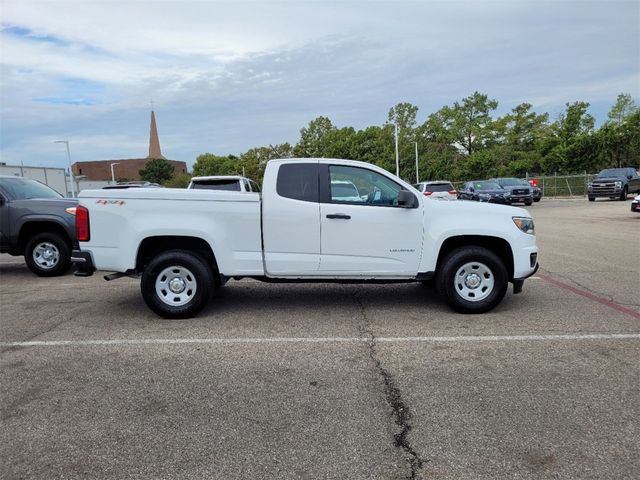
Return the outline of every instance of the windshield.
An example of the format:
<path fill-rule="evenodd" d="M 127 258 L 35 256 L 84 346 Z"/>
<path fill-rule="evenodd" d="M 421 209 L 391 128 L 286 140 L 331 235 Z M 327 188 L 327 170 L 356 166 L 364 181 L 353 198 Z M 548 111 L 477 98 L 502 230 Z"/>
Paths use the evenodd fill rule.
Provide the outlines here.
<path fill-rule="evenodd" d="M 627 173 L 627 169 L 621 168 L 615 168 L 613 169 L 606 169 L 601 171 L 597 176 L 597 178 L 626 178 Z"/>
<path fill-rule="evenodd" d="M 498 179 L 496 180 L 499 185 L 504 186 L 518 186 L 523 184 L 523 180 L 515 178 L 504 178 L 502 179 Z"/>
<path fill-rule="evenodd" d="M 49 187 L 37 181 L 20 177 L 14 178 L 4 178 L 0 180 L 0 183 L 11 199 L 16 200 L 35 199 L 58 198 L 64 198 L 61 194 Z"/>
<path fill-rule="evenodd" d="M 473 182 L 472 186 L 477 190 L 502 190 L 502 189 L 498 183 L 491 181 L 476 181 L 478 182 Z"/>

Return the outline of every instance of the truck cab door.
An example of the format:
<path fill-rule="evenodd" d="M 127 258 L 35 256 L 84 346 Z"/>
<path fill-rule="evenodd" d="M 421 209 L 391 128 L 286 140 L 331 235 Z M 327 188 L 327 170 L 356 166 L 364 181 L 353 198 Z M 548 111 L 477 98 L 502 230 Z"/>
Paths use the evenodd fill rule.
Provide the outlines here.
<path fill-rule="evenodd" d="M 262 215 L 264 255 L 266 274 L 270 276 L 292 276 L 317 274 L 320 260 L 320 229 L 318 160 L 301 160 L 294 162 L 280 164 L 277 169 L 268 169 L 264 181 L 264 185 L 275 185 L 275 190 L 263 195 L 263 211 Z"/>
<path fill-rule="evenodd" d="M 405 277 L 417 275 L 421 257 L 423 240 L 423 212 L 422 203 L 414 193 L 410 194 L 414 208 L 406 208 L 398 202 L 399 193 L 404 187 L 391 178 L 370 169 L 353 166 L 320 164 L 320 196 L 321 249 L 319 274 L 326 276 L 396 276 Z"/>

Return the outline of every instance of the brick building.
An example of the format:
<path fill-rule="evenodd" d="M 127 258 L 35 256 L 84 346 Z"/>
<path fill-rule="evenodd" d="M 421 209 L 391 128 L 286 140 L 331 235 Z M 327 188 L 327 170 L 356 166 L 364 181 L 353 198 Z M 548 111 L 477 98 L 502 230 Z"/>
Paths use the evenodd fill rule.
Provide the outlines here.
<path fill-rule="evenodd" d="M 149 155 L 144 158 L 103 160 L 76 162 L 72 166 L 74 176 L 85 176 L 85 179 L 91 181 L 98 181 L 111 180 L 111 164 L 117 163 L 119 165 L 114 165 L 114 175 L 116 179 L 141 180 L 139 172 L 149 160 L 157 158 L 167 159 L 161 153 L 154 111 L 151 112 L 149 147 Z M 187 173 L 187 166 L 185 161 L 167 160 L 174 168 L 174 174 L 178 174 Z"/>

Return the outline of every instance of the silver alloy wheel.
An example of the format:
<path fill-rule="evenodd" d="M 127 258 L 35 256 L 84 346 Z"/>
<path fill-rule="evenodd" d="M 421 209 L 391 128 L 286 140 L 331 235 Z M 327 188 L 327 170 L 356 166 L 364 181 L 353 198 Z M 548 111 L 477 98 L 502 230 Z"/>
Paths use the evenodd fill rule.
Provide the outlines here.
<path fill-rule="evenodd" d="M 40 269 L 49 270 L 55 267 L 58 263 L 60 259 L 60 253 L 57 247 L 52 242 L 41 242 L 33 248 L 32 257 L 34 262 Z"/>
<path fill-rule="evenodd" d="M 463 298 L 468 301 L 474 302 L 481 301 L 491 294 L 493 290 L 495 282 L 493 273 L 489 267 L 482 263 L 478 262 L 468 262 L 459 268 L 454 278 L 454 284 L 456 292 Z"/>
<path fill-rule="evenodd" d="M 195 277 L 191 271 L 182 266 L 171 266 L 166 268 L 156 277 L 155 286 L 157 296 L 166 304 L 175 307 L 184 305 L 193 299 L 197 289 L 197 283 Z"/>

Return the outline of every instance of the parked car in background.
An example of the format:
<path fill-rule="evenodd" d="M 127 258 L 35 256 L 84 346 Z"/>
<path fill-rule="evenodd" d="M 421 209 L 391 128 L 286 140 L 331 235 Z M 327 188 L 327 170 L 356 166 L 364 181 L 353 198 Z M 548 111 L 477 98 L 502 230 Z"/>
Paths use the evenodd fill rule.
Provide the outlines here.
<path fill-rule="evenodd" d="M 421 182 L 413 186 L 424 195 L 431 198 L 442 198 L 452 200 L 454 200 L 458 198 L 457 192 L 451 182 L 447 181 L 429 181 L 425 182 Z"/>
<path fill-rule="evenodd" d="M 78 244 L 75 240 L 75 216 L 77 200 L 64 198 L 60 193 L 37 181 L 16 176 L 0 176 L 0 252 L 16 256 L 24 255 L 25 261 L 30 270 L 40 276 L 54 276 L 66 273 L 71 265 L 71 251 Z"/>
<path fill-rule="evenodd" d="M 637 195 L 631 203 L 631 211 L 640 213 L 640 195 Z"/>
<path fill-rule="evenodd" d="M 511 204 L 518 203 L 523 203 L 530 206 L 533 202 L 532 186 L 525 180 L 509 177 L 506 178 L 498 178 L 492 179 L 509 193 L 509 199 Z"/>
<path fill-rule="evenodd" d="M 260 192 L 260 188 L 257 183 L 243 176 L 201 176 L 197 177 L 193 177 L 187 189 L 225 190 L 223 191 L 253 192 Z"/>
<path fill-rule="evenodd" d="M 532 197 L 534 202 L 538 202 L 541 200 L 542 196 L 542 191 L 539 187 L 537 183 L 533 183 L 532 179 L 528 181 L 522 180 L 526 183 L 531 186 L 530 187 L 532 192 Z"/>
<path fill-rule="evenodd" d="M 494 181 L 480 180 L 464 183 L 462 188 L 458 193 L 458 198 L 464 200 L 471 200 L 484 202 L 510 205 L 509 193 Z"/>
<path fill-rule="evenodd" d="M 117 184 L 104 186 L 103 189 L 118 189 L 141 188 L 164 188 L 160 184 L 144 181 L 131 181 L 127 182 L 118 182 Z"/>
<path fill-rule="evenodd" d="M 587 186 L 588 194 L 588 200 L 593 202 L 597 198 L 606 197 L 623 201 L 627 199 L 629 193 L 640 193 L 640 176 L 634 167 L 625 167 L 623 168 L 614 168 L 602 170 Z"/>

